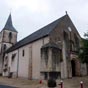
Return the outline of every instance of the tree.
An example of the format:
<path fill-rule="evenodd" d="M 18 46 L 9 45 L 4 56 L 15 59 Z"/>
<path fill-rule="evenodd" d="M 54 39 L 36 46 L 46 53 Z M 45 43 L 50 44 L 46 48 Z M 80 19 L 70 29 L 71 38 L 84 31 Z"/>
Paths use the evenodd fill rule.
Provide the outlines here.
<path fill-rule="evenodd" d="M 86 33 L 84 33 L 84 37 L 88 40 L 88 32 Z"/>
<path fill-rule="evenodd" d="M 88 73 L 88 32 L 84 34 L 85 38 L 86 39 L 82 39 L 82 47 L 80 48 L 79 57 L 82 63 L 86 63 L 87 65 L 87 75 Z"/>
<path fill-rule="evenodd" d="M 88 56 L 88 40 L 84 39 L 82 39 L 82 44 L 83 44 L 81 48 L 80 49 L 79 56 L 80 58 L 83 63 L 88 63 L 88 58 L 87 60 Z"/>

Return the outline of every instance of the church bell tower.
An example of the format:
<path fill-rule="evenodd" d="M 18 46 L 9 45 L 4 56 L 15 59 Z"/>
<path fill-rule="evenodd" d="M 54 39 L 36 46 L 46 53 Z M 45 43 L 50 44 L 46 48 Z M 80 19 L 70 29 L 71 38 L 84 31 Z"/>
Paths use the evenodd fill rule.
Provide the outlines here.
<path fill-rule="evenodd" d="M 9 48 L 14 45 L 17 41 L 17 33 L 18 33 L 14 27 L 12 22 L 12 18 L 10 13 L 9 16 L 4 27 L 0 33 L 0 75 L 2 71 L 3 60 L 4 52 Z"/>

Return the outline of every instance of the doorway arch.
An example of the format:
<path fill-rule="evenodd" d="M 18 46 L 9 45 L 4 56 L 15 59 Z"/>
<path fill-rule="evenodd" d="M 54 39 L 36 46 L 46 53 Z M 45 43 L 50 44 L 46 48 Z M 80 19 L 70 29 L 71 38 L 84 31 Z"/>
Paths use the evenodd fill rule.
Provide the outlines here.
<path fill-rule="evenodd" d="M 75 60 L 71 60 L 71 64 L 72 70 L 72 77 L 76 76 L 76 69 L 75 71 L 76 67 Z"/>

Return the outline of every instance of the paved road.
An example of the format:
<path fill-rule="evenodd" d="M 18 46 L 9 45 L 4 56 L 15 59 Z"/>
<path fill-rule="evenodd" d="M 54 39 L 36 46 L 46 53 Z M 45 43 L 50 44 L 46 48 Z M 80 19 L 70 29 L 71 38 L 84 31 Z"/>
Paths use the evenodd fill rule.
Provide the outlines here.
<path fill-rule="evenodd" d="M 4 85 L 0 85 L 0 88 L 15 88 L 17 87 L 6 86 Z"/>

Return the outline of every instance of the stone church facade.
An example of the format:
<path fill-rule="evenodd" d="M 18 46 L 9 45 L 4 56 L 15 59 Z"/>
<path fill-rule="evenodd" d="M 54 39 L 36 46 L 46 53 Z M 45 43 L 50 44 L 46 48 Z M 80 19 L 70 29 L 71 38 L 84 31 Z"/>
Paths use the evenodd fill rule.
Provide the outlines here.
<path fill-rule="evenodd" d="M 79 60 L 78 57 L 78 52 L 81 45 L 80 42 L 81 42 L 81 38 L 76 28 L 72 22 L 68 14 L 65 15 L 53 22 L 40 29 L 23 39 L 18 42 L 17 41 L 17 32 L 12 23 L 11 14 L 10 14 L 5 26 L 1 32 L 0 37 L 0 58 L 1 62 L 0 63 L 0 72 L 1 72 L 3 76 L 7 76 L 11 75 L 13 77 L 19 77 L 31 79 L 47 79 L 51 77 L 56 79 L 63 78 L 67 78 L 77 76 L 86 75 L 86 65 L 82 65 Z M 81 67 L 84 67 L 83 71 L 82 71 Z"/>

